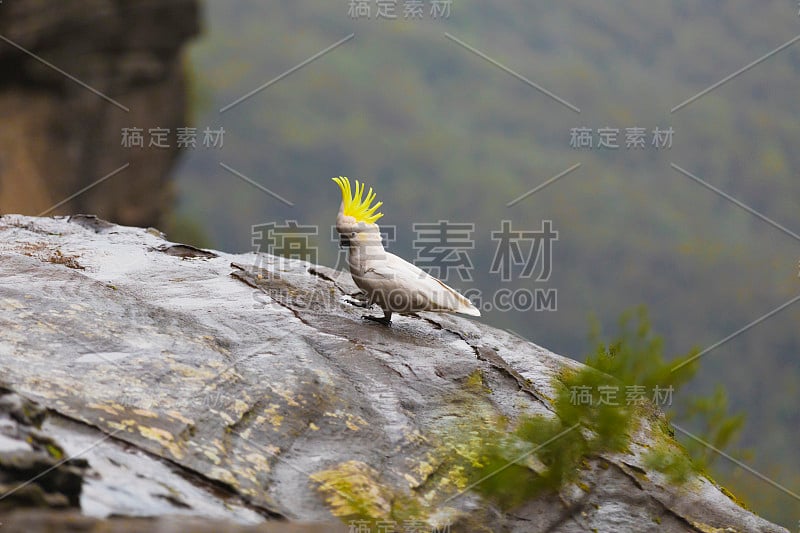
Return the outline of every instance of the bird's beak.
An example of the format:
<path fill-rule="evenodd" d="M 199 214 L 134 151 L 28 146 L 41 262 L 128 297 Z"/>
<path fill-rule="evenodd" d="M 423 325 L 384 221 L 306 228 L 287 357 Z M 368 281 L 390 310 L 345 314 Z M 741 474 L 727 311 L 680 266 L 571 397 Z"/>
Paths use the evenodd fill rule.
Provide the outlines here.
<path fill-rule="evenodd" d="M 340 247 L 345 248 L 350 246 L 350 240 L 348 236 L 344 234 L 340 234 Z"/>

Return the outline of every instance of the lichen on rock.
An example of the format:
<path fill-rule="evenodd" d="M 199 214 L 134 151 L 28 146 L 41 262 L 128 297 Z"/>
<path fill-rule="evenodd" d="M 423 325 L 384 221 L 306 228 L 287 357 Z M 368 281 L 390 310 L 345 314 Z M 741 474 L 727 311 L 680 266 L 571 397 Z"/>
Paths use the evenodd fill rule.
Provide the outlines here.
<path fill-rule="evenodd" d="M 362 310 L 344 301 L 357 290 L 348 275 L 317 265 L 254 254 L 171 254 L 161 235 L 138 228 L 109 225 L 98 231 L 77 219 L 0 216 L 0 375 L 10 391 L 47 409 L 47 426 L 67 455 L 102 439 L 84 458 L 99 476 L 85 483 L 80 507 L 98 517 L 131 512 L 107 494 L 124 488 L 126 505 L 156 515 L 180 513 L 250 523 L 271 519 L 330 521 L 357 516 L 377 520 L 420 520 L 427 525 L 450 525 L 453 531 L 551 531 L 622 530 L 699 531 L 710 528 L 771 533 L 786 531 L 742 508 L 709 480 L 692 472 L 680 487 L 646 461 L 646 452 L 665 442 L 659 412 L 636 412 L 627 447 L 603 449 L 580 460 L 578 470 L 564 484 L 504 507 L 471 486 L 485 459 L 481 442 L 488 436 L 508 434 L 529 416 L 556 419 L 560 382 L 583 366 L 507 332 L 451 315 L 399 316 L 390 328 L 362 321 Z M 536 477 L 550 466 L 535 454 L 519 464 Z M 84 268 L 48 259 L 58 250 Z"/>

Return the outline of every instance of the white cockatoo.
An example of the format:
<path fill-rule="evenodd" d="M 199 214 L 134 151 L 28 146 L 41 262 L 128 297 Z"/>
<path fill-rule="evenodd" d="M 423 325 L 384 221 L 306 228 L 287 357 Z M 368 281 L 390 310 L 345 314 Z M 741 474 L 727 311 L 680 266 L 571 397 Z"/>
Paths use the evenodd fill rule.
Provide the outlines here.
<path fill-rule="evenodd" d="M 364 196 L 365 185 L 356 180 L 354 192 L 347 177 L 337 177 L 333 179 L 342 191 L 342 202 L 337 216 L 336 227 L 342 246 L 349 247 L 348 262 L 351 275 L 356 285 L 366 293 L 368 305 L 377 304 L 384 312 L 384 317 L 366 316 L 362 317 L 386 325 L 390 324 L 392 313 L 413 313 L 421 311 L 453 312 L 480 317 L 480 312 L 469 300 L 441 281 L 408 262 L 384 249 L 379 228 L 376 222 L 384 214 L 376 212 L 383 202 L 371 205 L 376 196 L 371 187 Z"/>

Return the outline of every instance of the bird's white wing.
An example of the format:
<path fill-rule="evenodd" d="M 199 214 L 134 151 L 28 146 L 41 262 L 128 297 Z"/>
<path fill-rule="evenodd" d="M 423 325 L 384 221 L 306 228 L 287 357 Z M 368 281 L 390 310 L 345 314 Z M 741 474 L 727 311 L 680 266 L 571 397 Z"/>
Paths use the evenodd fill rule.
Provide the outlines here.
<path fill-rule="evenodd" d="M 387 252 L 384 260 L 366 263 L 359 286 L 372 293 L 378 303 L 391 310 L 399 312 L 432 311 L 451 311 L 480 317 L 480 312 L 463 296 L 440 280 L 428 274 L 414 265 L 393 254 Z"/>

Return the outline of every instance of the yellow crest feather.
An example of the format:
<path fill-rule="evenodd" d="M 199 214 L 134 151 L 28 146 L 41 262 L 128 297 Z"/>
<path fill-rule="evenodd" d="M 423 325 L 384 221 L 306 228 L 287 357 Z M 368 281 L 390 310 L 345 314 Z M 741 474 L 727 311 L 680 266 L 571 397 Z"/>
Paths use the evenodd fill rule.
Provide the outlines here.
<path fill-rule="evenodd" d="M 363 222 L 369 224 L 374 224 L 384 213 L 374 213 L 384 202 L 378 202 L 370 207 L 370 204 L 376 199 L 376 195 L 371 187 L 364 197 L 365 184 L 355 180 L 355 192 L 352 191 L 350 182 L 348 178 L 340 176 L 331 179 L 339 185 L 342 192 L 344 207 L 343 214 L 347 216 L 351 216 L 355 218 L 357 222 Z"/>

